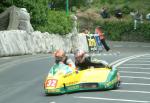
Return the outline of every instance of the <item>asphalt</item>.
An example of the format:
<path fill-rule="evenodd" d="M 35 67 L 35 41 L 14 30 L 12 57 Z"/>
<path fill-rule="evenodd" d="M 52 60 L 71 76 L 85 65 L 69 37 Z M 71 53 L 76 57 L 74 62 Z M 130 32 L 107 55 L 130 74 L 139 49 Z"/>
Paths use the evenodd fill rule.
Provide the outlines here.
<path fill-rule="evenodd" d="M 2 57 L 0 59 L 0 103 L 93 103 L 146 103 L 150 103 L 150 47 L 150 43 L 123 42 L 109 42 L 111 50 L 107 53 L 104 49 L 103 52 L 99 54 L 90 54 L 94 56 L 94 57 L 108 61 L 110 63 L 115 63 L 120 72 L 121 76 L 122 83 L 120 88 L 116 90 L 103 91 L 81 92 L 74 93 L 55 96 L 45 96 L 43 88 L 43 83 L 46 76 L 51 66 L 54 62 L 52 55 L 48 54 L 25 55 L 24 56 Z"/>

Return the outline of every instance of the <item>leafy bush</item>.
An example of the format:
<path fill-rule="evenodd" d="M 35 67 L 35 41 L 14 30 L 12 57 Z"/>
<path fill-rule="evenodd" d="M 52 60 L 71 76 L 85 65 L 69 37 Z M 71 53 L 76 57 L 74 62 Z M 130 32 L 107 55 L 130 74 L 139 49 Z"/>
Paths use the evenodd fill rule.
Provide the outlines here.
<path fill-rule="evenodd" d="M 48 4 L 54 0 L 3 0 L 0 4 L 0 12 L 3 12 L 4 10 L 12 5 L 14 5 L 21 8 L 26 8 L 30 14 L 31 18 L 31 23 L 34 29 L 37 30 L 45 32 L 54 33 L 62 34 L 63 35 L 70 32 L 72 29 L 72 21 L 70 17 L 65 15 L 67 14 L 63 11 L 51 11 L 51 8 L 49 8 Z M 59 10 L 61 10 L 65 8 L 65 1 L 67 0 L 55 0 L 55 3 L 59 6 Z M 63 1 L 63 5 L 62 4 Z"/>
<path fill-rule="evenodd" d="M 124 14 L 130 14 L 131 11 L 134 11 L 134 9 L 129 7 L 128 5 L 124 5 L 122 8 L 123 15 Z"/>
<path fill-rule="evenodd" d="M 69 16 L 66 16 L 66 13 L 61 11 L 55 11 L 49 10 L 48 13 L 48 21 L 47 25 L 42 25 L 37 28 L 44 32 L 45 31 L 52 33 L 56 33 L 62 35 L 64 35 L 68 33 L 72 30 L 72 23 L 73 25 L 72 20 Z"/>
<path fill-rule="evenodd" d="M 105 35 L 109 40 L 113 40 L 122 41 L 120 40 L 129 41 L 150 41 L 150 27 L 149 23 L 137 24 L 137 26 L 138 26 L 136 30 L 135 31 L 133 25 L 133 21 L 107 21 L 101 22 L 103 21 L 96 21 L 94 25 L 95 25 L 94 27 L 98 26 L 99 25 L 103 27 Z"/>
<path fill-rule="evenodd" d="M 49 0 L 50 3 L 54 2 L 53 3 L 55 10 L 65 10 L 66 8 L 66 0 Z M 68 0 L 70 10 L 73 6 L 74 6 L 78 8 L 80 8 L 82 6 L 86 6 L 87 2 L 87 0 Z"/>

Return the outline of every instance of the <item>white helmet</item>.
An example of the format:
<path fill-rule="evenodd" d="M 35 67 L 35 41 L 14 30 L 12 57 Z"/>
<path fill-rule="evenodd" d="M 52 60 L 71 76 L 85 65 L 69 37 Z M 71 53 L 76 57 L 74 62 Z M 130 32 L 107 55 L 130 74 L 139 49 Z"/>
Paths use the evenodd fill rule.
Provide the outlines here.
<path fill-rule="evenodd" d="M 81 50 L 78 49 L 78 51 L 77 49 L 74 55 L 76 58 L 81 57 L 85 54 L 85 51 Z"/>

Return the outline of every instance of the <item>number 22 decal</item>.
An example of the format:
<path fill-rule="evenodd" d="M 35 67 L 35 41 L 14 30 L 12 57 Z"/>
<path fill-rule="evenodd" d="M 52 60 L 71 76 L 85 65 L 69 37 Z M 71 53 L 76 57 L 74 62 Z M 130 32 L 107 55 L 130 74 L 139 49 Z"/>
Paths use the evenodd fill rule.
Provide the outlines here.
<path fill-rule="evenodd" d="M 57 80 L 53 79 L 48 79 L 46 82 L 46 87 L 55 87 L 57 84 Z"/>

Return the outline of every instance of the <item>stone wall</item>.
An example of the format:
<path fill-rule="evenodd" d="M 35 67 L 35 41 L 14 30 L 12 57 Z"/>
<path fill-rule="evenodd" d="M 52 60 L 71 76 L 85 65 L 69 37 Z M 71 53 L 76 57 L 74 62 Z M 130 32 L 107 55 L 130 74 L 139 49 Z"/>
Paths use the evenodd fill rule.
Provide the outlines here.
<path fill-rule="evenodd" d="M 68 35 L 63 37 L 59 35 L 54 34 L 50 34 L 46 32 L 44 33 L 40 33 L 42 32 L 37 31 L 30 33 L 30 34 L 25 31 L 21 30 L 10 30 L 8 31 L 0 31 L 0 56 L 4 56 L 21 55 L 29 54 L 40 53 L 46 53 L 53 52 L 57 49 L 63 49 L 67 52 L 71 52 L 73 50 L 78 49 L 82 49 L 86 51 L 88 51 L 86 40 L 87 39 L 83 36 L 77 35 L 73 38 L 72 34 L 68 34 Z"/>
<path fill-rule="evenodd" d="M 77 28 L 77 18 L 75 15 L 71 15 L 72 18 L 74 22 L 73 28 L 71 33 L 67 35 L 62 37 L 62 36 L 54 34 L 50 34 L 46 32 L 44 33 L 42 33 L 38 31 L 34 31 L 30 22 L 30 16 L 26 9 L 24 8 L 19 8 L 14 6 L 10 6 L 12 7 L 7 8 L 4 12 L 0 14 L 0 56 L 4 56 L 21 55 L 29 54 L 42 53 L 46 53 L 53 52 L 57 49 L 62 49 L 66 51 L 67 52 L 72 52 L 77 49 L 82 49 L 86 51 L 88 51 L 87 43 L 86 40 L 85 36 L 81 35 L 78 35 Z"/>
<path fill-rule="evenodd" d="M 12 7 L 7 8 L 4 12 L 0 14 L 0 30 L 24 30 L 28 32 L 29 33 L 33 32 L 34 30 L 30 22 L 30 16 L 27 10 L 25 9 L 27 8 L 19 8 L 15 6 L 10 6 Z"/>

